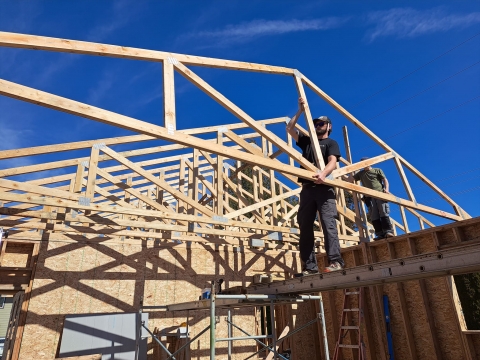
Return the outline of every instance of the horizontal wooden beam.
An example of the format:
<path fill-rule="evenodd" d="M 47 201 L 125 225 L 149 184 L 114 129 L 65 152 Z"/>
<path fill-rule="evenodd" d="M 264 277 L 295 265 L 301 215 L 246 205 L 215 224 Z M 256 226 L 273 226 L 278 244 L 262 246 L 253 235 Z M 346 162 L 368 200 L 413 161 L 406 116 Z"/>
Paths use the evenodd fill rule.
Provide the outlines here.
<path fill-rule="evenodd" d="M 129 47 L 96 43 L 81 41 L 24 34 L 4 32 L 0 32 L 0 46 L 7 47 L 50 51 L 111 57 L 138 60 L 161 62 L 170 58 L 174 58 L 186 64 L 207 67 L 268 73 L 274 74 L 289 75 L 293 74 L 293 69 L 283 67 L 236 61 L 188 55 Z"/>

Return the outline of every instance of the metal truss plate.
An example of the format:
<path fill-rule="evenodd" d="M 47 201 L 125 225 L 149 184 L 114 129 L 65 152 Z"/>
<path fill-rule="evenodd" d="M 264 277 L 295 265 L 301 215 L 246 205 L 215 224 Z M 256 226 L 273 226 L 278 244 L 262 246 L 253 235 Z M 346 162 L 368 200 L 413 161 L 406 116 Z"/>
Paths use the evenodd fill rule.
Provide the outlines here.
<path fill-rule="evenodd" d="M 217 215 L 214 215 L 212 218 L 212 220 L 217 221 L 224 223 L 228 223 L 228 221 L 229 219 L 225 217 Z"/>
<path fill-rule="evenodd" d="M 280 232 L 270 232 L 268 235 L 268 239 L 270 240 L 283 241 L 283 234 Z"/>
<path fill-rule="evenodd" d="M 97 143 L 93 145 L 94 150 L 95 149 L 99 149 L 106 148 L 106 147 L 105 143 Z"/>
<path fill-rule="evenodd" d="M 261 239 L 251 239 L 250 242 L 250 246 L 255 247 L 264 247 L 265 245 L 265 241 Z"/>
<path fill-rule="evenodd" d="M 79 197 L 78 204 L 82 206 L 90 206 L 90 198 L 86 197 Z"/>

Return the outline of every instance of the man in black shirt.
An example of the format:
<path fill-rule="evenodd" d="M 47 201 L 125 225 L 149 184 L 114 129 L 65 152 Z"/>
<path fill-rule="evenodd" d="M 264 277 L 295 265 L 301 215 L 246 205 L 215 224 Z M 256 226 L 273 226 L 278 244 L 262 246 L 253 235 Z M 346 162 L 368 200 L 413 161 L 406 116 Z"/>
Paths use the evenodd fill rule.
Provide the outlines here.
<path fill-rule="evenodd" d="M 329 263 L 324 272 L 338 271 L 344 268 L 344 262 L 341 256 L 336 221 L 337 212 L 335 191 L 333 187 L 323 184 L 324 180 L 336 167 L 337 160 L 340 156 L 339 146 L 336 141 L 328 138 L 332 130 L 331 121 L 327 116 L 322 116 L 313 120 L 317 136 L 325 165 L 324 169 L 313 176 L 311 181 L 300 177 L 298 181 L 302 184 L 302 190 L 300 194 L 300 204 L 297 218 L 300 229 L 300 256 L 304 265 L 301 273 L 295 275 L 296 277 L 317 273 L 318 269 L 315 253 L 315 242 L 313 226 L 318 210 L 324 235 L 324 243 Z M 319 168 L 315 160 L 314 151 L 310 137 L 300 133 L 295 129 L 295 125 L 303 110 L 304 100 L 300 97 L 299 102 L 300 108 L 287 125 L 288 132 L 302 150 L 302 156 Z"/>

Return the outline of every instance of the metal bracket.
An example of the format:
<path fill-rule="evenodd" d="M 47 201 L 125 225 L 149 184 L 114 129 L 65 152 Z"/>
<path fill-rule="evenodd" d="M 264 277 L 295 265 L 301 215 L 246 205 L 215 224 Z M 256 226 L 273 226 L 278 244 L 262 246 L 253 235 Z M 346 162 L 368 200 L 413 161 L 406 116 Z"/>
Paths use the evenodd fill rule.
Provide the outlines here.
<path fill-rule="evenodd" d="M 294 76 L 299 77 L 297 78 L 302 78 L 303 76 L 301 72 L 299 72 L 296 68 L 294 71 Z"/>
<path fill-rule="evenodd" d="M 106 147 L 105 143 L 97 143 L 93 145 L 93 148 L 96 149 L 101 149 L 106 148 Z"/>
<path fill-rule="evenodd" d="M 225 217 L 217 215 L 214 215 L 212 218 L 212 220 L 217 221 L 224 223 L 228 223 L 228 221 L 229 219 Z"/>
<path fill-rule="evenodd" d="M 167 133 L 169 135 L 174 135 L 175 133 L 175 128 L 173 124 L 169 123 L 167 125 L 166 123 Z"/>
<path fill-rule="evenodd" d="M 271 240 L 283 241 L 283 234 L 280 232 L 270 232 L 268 235 L 268 239 Z"/>
<path fill-rule="evenodd" d="M 179 64 L 179 61 L 174 57 L 168 57 L 167 59 L 170 64 L 177 65 Z"/>
<path fill-rule="evenodd" d="M 78 204 L 84 206 L 90 206 L 90 198 L 86 197 L 79 197 Z"/>
<path fill-rule="evenodd" d="M 221 133 L 224 133 L 228 131 L 228 128 L 226 126 L 223 126 L 219 127 L 217 131 Z"/>
<path fill-rule="evenodd" d="M 297 228 L 290 228 L 290 232 L 294 234 L 299 234 L 299 229 Z"/>
<path fill-rule="evenodd" d="M 264 240 L 260 239 L 251 239 L 250 242 L 250 246 L 255 247 L 264 247 L 265 245 L 265 244 Z"/>
<path fill-rule="evenodd" d="M 89 166 L 89 161 L 82 161 L 81 164 L 82 166 L 87 167 Z"/>

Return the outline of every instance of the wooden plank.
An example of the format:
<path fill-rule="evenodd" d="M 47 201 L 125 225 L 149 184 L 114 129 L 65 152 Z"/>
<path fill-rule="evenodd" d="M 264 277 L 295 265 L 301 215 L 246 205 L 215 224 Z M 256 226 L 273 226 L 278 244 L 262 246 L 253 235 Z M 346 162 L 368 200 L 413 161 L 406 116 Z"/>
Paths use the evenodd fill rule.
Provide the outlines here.
<path fill-rule="evenodd" d="M 68 200 L 78 201 L 81 195 L 71 193 L 67 191 L 50 188 L 34 185 L 22 182 L 8 180 L 4 179 L 0 179 L 0 186 L 13 190 L 20 190 L 25 192 L 54 197 L 63 199 Z"/>
<path fill-rule="evenodd" d="M 304 76 L 302 76 L 302 81 L 323 99 L 333 107 L 357 127 L 361 130 L 376 143 L 386 151 L 393 152 L 394 150 L 384 142 L 351 114 L 311 81 Z M 397 154 L 397 156 L 402 163 L 432 189 L 457 210 L 460 209 L 463 213 L 464 217 L 469 217 L 469 215 L 459 207 L 456 203 L 419 171 L 404 159 Z"/>
<path fill-rule="evenodd" d="M 134 171 L 138 174 L 144 177 L 156 185 L 167 191 L 184 202 L 188 204 L 202 213 L 211 216 L 215 214 L 205 207 L 192 200 L 172 187 L 167 183 L 155 177 L 151 174 L 136 164 L 132 162 L 120 155 L 116 153 L 108 147 L 101 148 L 102 151 L 129 168 Z"/>
<path fill-rule="evenodd" d="M 371 166 L 390 159 L 394 158 L 394 154 L 391 152 L 374 157 L 373 157 L 366 160 L 357 162 L 357 163 L 342 167 L 334 170 L 331 175 L 335 178 L 338 178 L 342 176 L 364 168 L 368 166 Z"/>
<path fill-rule="evenodd" d="M 174 71 L 173 64 L 169 61 L 163 61 L 163 90 L 164 112 L 164 125 L 168 131 L 176 131 L 176 121 L 175 98 L 174 75 Z"/>
<path fill-rule="evenodd" d="M 270 73 L 273 74 L 292 75 L 293 70 L 288 68 L 268 65 L 204 57 L 151 50 L 114 45 L 105 44 L 49 37 L 7 32 L 0 32 L 0 46 L 29 49 L 61 52 L 102 56 L 139 60 L 159 62 L 170 58 L 174 58 L 187 64 L 207 67 Z"/>
<path fill-rule="evenodd" d="M 108 146 L 112 145 L 132 143 L 142 142 L 156 139 L 156 137 L 145 135 L 132 135 L 130 136 L 118 137 L 65 143 L 61 144 L 49 145 L 0 151 L 0 159 L 8 159 L 35 155 L 48 154 L 67 151 L 91 148 L 96 143 L 102 143 Z M 244 123 L 236 123 L 227 125 L 186 129 L 177 131 L 191 135 L 196 134 L 216 133 L 219 128 L 234 129 L 239 129 L 246 128 L 248 125 Z M 134 155 L 134 154 L 143 155 L 156 152 L 184 148 L 178 145 L 167 145 L 165 146 L 156 147 L 145 149 L 140 149 L 120 153 L 126 157 L 128 153 Z M 264 125 L 281 123 L 285 122 L 285 117 L 276 118 L 261 120 L 256 121 Z M 86 158 L 79 161 L 89 160 Z"/>
<path fill-rule="evenodd" d="M 360 209 L 363 204 L 361 202 L 357 193 L 352 192 L 352 198 L 354 203 L 354 207 L 355 215 L 352 221 L 354 221 L 357 227 L 359 236 L 361 241 L 365 241 L 369 239 L 368 229 L 364 228 L 364 224 L 367 224 L 368 222 L 365 216 L 365 212 L 360 213 Z M 349 144 L 348 130 L 345 125 L 342 129 L 343 134 L 344 144 L 346 151 L 347 160 L 350 164 L 354 161 L 352 159 L 350 143 Z M 351 180 L 354 184 L 355 182 L 352 176 Z"/>
<path fill-rule="evenodd" d="M 224 216 L 230 219 L 257 209 L 276 202 L 282 199 L 284 199 L 298 194 L 302 191 L 300 187 L 299 189 L 293 190 L 262 201 L 240 209 L 236 211 L 227 214 Z"/>
<path fill-rule="evenodd" d="M 98 162 L 99 152 L 98 146 L 94 145 L 91 150 L 91 154 L 88 169 L 88 175 L 86 187 L 85 197 L 86 197 L 93 200 L 94 196 L 94 191 L 96 182 Z"/>
<path fill-rule="evenodd" d="M 325 164 L 321 150 L 313 121 L 308 104 L 306 95 L 303 86 L 301 79 L 301 74 L 297 71 L 294 76 L 295 83 L 299 97 L 303 98 L 304 102 L 303 108 L 309 135 L 313 149 L 314 156 L 320 170 L 322 170 L 325 168 Z"/>
<path fill-rule="evenodd" d="M 153 135 L 165 139 L 172 140 L 172 135 L 168 134 L 166 129 L 161 127 L 91 106 L 16 84 L 0 79 L 0 94 L 70 113 L 135 131 Z M 175 137 L 175 141 L 193 147 L 211 152 L 228 156 L 234 159 L 270 168 L 285 173 L 311 179 L 312 175 L 310 171 L 289 166 L 274 160 L 264 158 L 236 150 L 187 135 Z M 423 205 L 418 205 L 410 201 L 342 181 L 338 180 L 326 180 L 325 184 L 339 187 L 363 193 L 380 199 L 410 207 L 440 216 L 454 220 L 461 220 L 460 216 L 452 214 Z M 285 143 L 279 146 L 274 140 L 282 140 L 273 135 L 268 139 L 281 148 L 288 147 Z M 300 157 L 297 161 L 303 164 L 306 160 Z M 292 155 L 292 149 L 286 149 L 286 153 Z M 311 168 L 312 164 L 307 161 L 306 168 Z M 266 134 L 264 130 L 260 129 L 261 133 Z M 255 122 L 251 117 L 250 121 Z M 259 126 L 254 124 L 257 129 Z"/>
<path fill-rule="evenodd" d="M 316 167 L 304 158 L 303 158 L 301 153 L 292 148 L 276 135 L 259 124 L 241 109 L 219 92 L 181 63 L 176 63 L 175 68 L 177 71 L 211 97 L 235 116 L 247 124 L 253 129 L 284 152 L 293 158 L 306 169 L 316 171 Z"/>
<path fill-rule="evenodd" d="M 223 216 L 224 212 L 224 203 L 223 205 L 224 197 L 224 191 L 223 176 L 224 172 L 223 165 L 224 157 L 217 154 L 215 173 L 217 198 L 216 199 L 216 212 L 219 216 Z M 223 145 L 223 132 L 219 131 L 217 133 L 217 144 L 221 146 Z"/>

